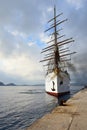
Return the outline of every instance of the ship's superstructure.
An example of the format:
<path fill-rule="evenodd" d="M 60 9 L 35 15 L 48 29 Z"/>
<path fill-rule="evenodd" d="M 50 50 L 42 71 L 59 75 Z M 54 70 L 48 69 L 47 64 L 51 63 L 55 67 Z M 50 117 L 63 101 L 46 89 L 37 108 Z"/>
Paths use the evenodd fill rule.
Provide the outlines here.
<path fill-rule="evenodd" d="M 70 92 L 70 78 L 69 74 L 66 69 L 67 65 L 66 63 L 70 61 L 68 60 L 71 60 L 71 55 L 75 53 L 76 52 L 70 52 L 68 47 L 65 46 L 68 45 L 70 43 L 74 42 L 73 38 L 71 38 L 60 40 L 66 35 L 61 35 L 60 36 L 59 31 L 63 30 L 59 28 L 58 27 L 64 22 L 68 20 L 66 19 L 62 20 L 58 20 L 58 18 L 64 13 L 61 13 L 57 15 L 56 14 L 56 7 L 54 7 L 54 17 L 47 22 L 51 24 L 50 26 L 51 27 L 44 31 L 47 32 L 49 31 L 51 34 L 50 34 L 52 38 L 51 40 L 47 42 L 48 46 L 47 45 L 44 49 L 43 48 L 41 53 L 44 53 L 45 55 L 44 59 L 39 62 L 45 62 L 44 67 L 46 67 L 46 71 L 45 84 L 45 89 L 47 93 L 53 95 L 53 96 L 57 96 L 62 94 Z"/>

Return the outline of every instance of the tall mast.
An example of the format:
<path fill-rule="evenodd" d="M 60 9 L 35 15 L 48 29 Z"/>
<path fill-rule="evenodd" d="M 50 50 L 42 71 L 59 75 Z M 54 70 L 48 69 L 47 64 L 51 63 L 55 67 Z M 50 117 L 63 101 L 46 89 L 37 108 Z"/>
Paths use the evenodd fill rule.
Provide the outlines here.
<path fill-rule="evenodd" d="M 55 43 L 55 47 L 57 44 L 57 35 L 56 22 L 56 7 L 54 5 L 54 33 Z"/>
<path fill-rule="evenodd" d="M 49 67 L 48 68 L 47 70 L 48 70 L 47 72 L 49 73 L 56 69 L 58 70 L 59 68 L 61 71 L 61 66 L 64 62 L 65 65 L 65 61 L 69 61 L 71 59 L 67 57 L 70 56 L 76 52 L 69 53 L 69 50 L 65 47 L 65 45 L 75 41 L 72 39 L 74 38 L 69 38 L 61 40 L 60 39 L 64 36 L 66 35 L 60 35 L 59 32 L 60 31 L 63 29 L 58 28 L 58 26 L 66 21 L 67 21 L 67 19 L 59 20 L 57 19 L 64 13 L 61 13 L 57 15 L 56 14 L 56 7 L 54 4 L 54 14 L 53 18 L 51 18 L 48 22 L 50 25 L 50 27 L 44 31 L 47 32 L 50 30 L 52 30 L 50 35 L 52 35 L 50 36 L 54 35 L 54 38 L 47 42 L 48 46 L 46 46 L 46 47 L 42 49 L 41 53 L 45 53 L 45 57 L 42 58 L 44 59 L 39 62 L 47 62 L 45 66 Z M 50 45 L 48 44 L 53 43 Z M 67 51 L 68 53 L 66 53 Z"/>
<path fill-rule="evenodd" d="M 55 45 L 55 68 L 59 69 L 58 68 L 58 61 L 60 61 L 59 55 L 59 51 L 57 43 L 57 32 L 56 19 L 56 7 L 54 5 L 54 37 L 55 41 L 54 39 Z"/>

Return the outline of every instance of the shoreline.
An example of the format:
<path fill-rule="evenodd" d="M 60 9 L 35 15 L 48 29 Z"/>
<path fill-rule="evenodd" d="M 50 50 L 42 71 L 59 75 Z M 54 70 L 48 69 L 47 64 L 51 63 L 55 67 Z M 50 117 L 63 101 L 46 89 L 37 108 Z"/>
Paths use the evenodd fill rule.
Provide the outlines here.
<path fill-rule="evenodd" d="M 63 102 L 63 106 L 58 106 L 53 109 L 52 112 L 49 113 L 45 115 L 41 118 L 35 121 L 32 125 L 25 129 L 28 130 L 72 130 L 76 129 L 74 130 L 80 130 L 78 129 L 83 130 L 83 129 L 85 130 L 87 129 L 86 125 L 87 119 L 87 109 L 86 111 L 87 105 L 87 89 L 85 86 L 85 88 L 81 90 L 74 95 L 64 103 Z"/>

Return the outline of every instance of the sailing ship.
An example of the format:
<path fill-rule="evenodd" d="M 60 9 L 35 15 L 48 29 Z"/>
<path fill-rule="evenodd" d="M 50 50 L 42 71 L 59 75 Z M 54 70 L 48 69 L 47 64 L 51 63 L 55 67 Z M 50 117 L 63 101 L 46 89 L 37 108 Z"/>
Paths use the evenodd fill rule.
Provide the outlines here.
<path fill-rule="evenodd" d="M 60 40 L 60 39 L 65 36 L 63 35 L 62 35 L 59 34 L 59 31 L 63 30 L 58 28 L 60 24 L 61 24 L 66 21 L 68 20 L 66 19 L 62 20 L 58 20 L 58 18 L 64 13 L 61 13 L 57 15 L 56 14 L 56 7 L 54 6 L 54 17 L 47 22 L 51 24 L 49 28 L 44 31 L 47 32 L 49 31 L 51 34 L 50 34 L 52 38 L 51 40 L 47 42 L 48 46 L 47 46 L 44 48 L 43 48 L 41 53 L 44 53 L 45 55 L 44 59 L 39 62 L 43 62 L 45 63 L 44 66 L 45 66 L 47 70 L 46 69 L 45 84 L 45 89 L 48 94 L 52 95 L 57 97 L 57 96 L 71 92 L 70 91 L 70 76 L 67 70 L 66 71 L 67 64 L 71 59 L 71 55 L 77 52 L 70 52 L 69 47 L 66 47 L 66 45 L 68 45 L 70 43 L 74 42 L 73 38 L 63 39 L 65 40 Z"/>

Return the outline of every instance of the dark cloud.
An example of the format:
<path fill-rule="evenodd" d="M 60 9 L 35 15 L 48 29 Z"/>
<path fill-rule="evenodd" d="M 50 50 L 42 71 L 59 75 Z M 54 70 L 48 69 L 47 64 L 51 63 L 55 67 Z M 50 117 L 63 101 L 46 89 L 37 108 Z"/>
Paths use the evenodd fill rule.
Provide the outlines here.
<path fill-rule="evenodd" d="M 43 21 L 42 21 L 44 17 L 44 15 L 48 15 L 46 13 L 48 6 L 48 1 L 46 1 L 38 0 L 38 3 L 37 0 L 29 1 L 30 0 L 20 0 L 16 1 L 18 0 L 12 1 L 14 0 L 10 0 L 6 1 L 4 0 L 0 2 L 1 7 L 0 8 L 0 12 L 1 24 L 5 26 L 11 26 L 15 29 L 16 29 L 25 33 L 31 34 L 32 33 L 38 33 L 38 32 L 42 26 L 41 25 Z M 50 5 L 50 0 L 49 1 L 49 7 Z"/>
<path fill-rule="evenodd" d="M 78 53 L 73 56 L 72 55 L 72 60 L 71 62 L 75 68 L 77 70 L 73 70 L 71 73 L 71 76 L 73 80 L 73 82 L 76 82 L 80 84 L 80 83 L 87 84 L 87 19 L 86 14 L 87 16 L 87 10 L 86 6 L 87 4 L 87 0 L 81 1 L 79 1 L 79 3 L 76 1 L 74 1 L 74 6 L 72 0 L 68 3 L 67 1 L 69 0 L 65 0 L 64 2 L 59 2 L 60 4 L 59 10 L 62 10 L 63 11 L 65 16 L 68 18 L 68 22 L 63 25 L 64 29 L 63 31 L 65 32 L 67 36 L 72 37 L 75 39 L 75 43 L 73 43 L 70 45 L 69 45 L 71 49 L 71 51 L 75 51 Z M 69 70 L 71 71 L 70 67 Z M 77 7 L 78 5 L 78 9 Z"/>
<path fill-rule="evenodd" d="M 83 52 L 76 55 L 78 56 L 73 59 L 74 60 L 73 63 L 74 63 L 76 68 L 76 72 L 73 72 L 74 80 L 76 82 L 80 84 L 80 83 L 83 84 L 87 84 L 87 53 L 85 52 Z"/>
<path fill-rule="evenodd" d="M 75 78 L 76 82 L 80 83 L 87 84 L 87 25 L 86 27 L 87 23 L 87 19 L 86 15 L 87 13 L 87 9 L 86 7 L 87 1 L 86 1 L 83 8 L 80 9 L 74 12 L 74 10 L 70 15 L 73 22 L 73 26 L 72 30 L 74 34 L 73 34 L 76 40 L 76 47 L 74 44 L 73 49 L 74 50 L 78 51 L 77 52 L 74 62 L 75 65 L 76 63 L 76 67 L 77 71 L 74 80 Z"/>
<path fill-rule="evenodd" d="M 32 37 L 33 37 L 33 41 L 36 37 L 38 40 L 39 35 L 44 31 L 42 29 L 43 25 L 42 25 L 45 18 L 46 17 L 48 17 L 47 12 L 48 5 L 46 1 L 38 0 L 38 3 L 37 0 L 32 1 L 26 0 L 8 0 L 9 1 L 2 0 L 4 1 L 0 1 L 0 43 L 1 41 L 0 47 L 2 50 L 3 54 L 5 53 L 7 55 L 12 55 L 13 51 L 15 51 L 17 48 L 17 44 L 18 44 L 21 46 L 22 46 L 22 44 L 20 45 L 19 43 L 21 42 L 26 44 L 26 39 L 28 39 L 28 36 Z M 19 34 L 19 36 L 15 36 L 11 34 L 14 32 L 18 32 Z M 21 35 L 21 37 L 20 38 L 20 34 L 27 35 L 27 36 L 24 40 Z"/>

